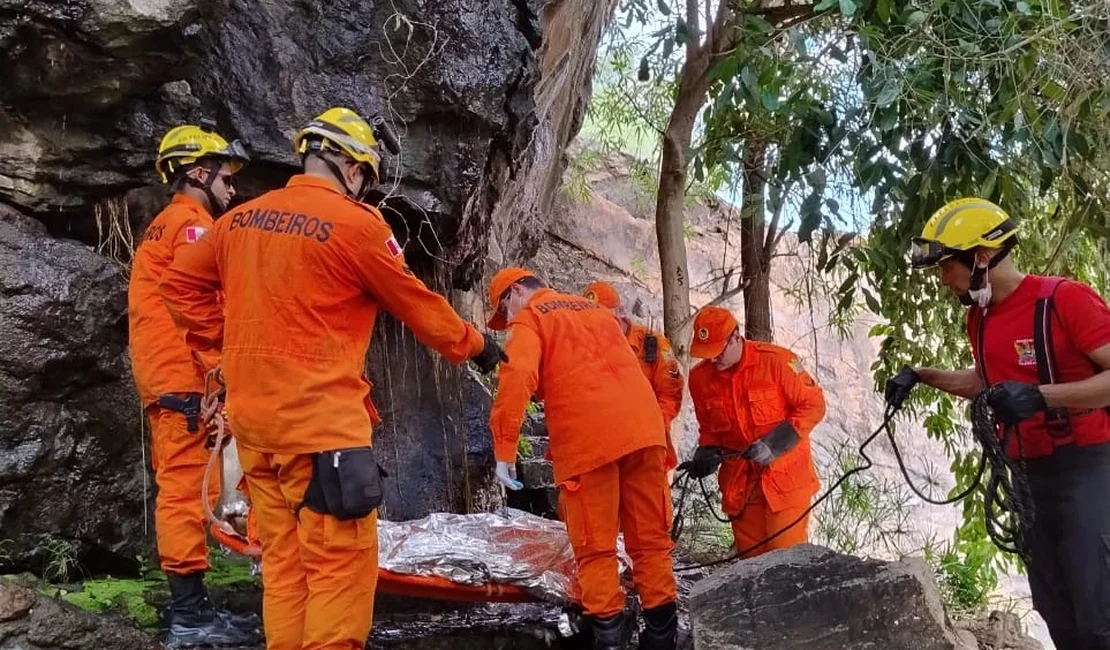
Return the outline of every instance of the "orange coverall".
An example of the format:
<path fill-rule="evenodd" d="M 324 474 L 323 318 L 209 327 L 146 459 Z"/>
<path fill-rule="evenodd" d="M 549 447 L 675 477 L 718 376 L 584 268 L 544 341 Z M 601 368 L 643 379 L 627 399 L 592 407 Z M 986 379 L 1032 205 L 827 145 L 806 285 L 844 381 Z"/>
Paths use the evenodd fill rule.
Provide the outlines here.
<path fill-rule="evenodd" d="M 677 456 L 671 434 L 671 423 L 677 417 L 682 403 L 684 380 L 678 363 L 672 353 L 669 341 L 660 333 L 638 324 L 628 322 L 626 337 L 651 385 L 663 415 L 667 441 L 667 470 L 677 467 Z M 657 342 L 657 349 L 655 361 L 650 363 L 645 357 L 645 342 L 649 336 L 654 336 Z"/>
<path fill-rule="evenodd" d="M 700 429 L 699 446 L 721 446 L 727 451 L 742 451 L 784 421 L 789 421 L 801 437 L 799 444 L 764 468 L 738 456 L 724 460 L 718 476 L 724 512 L 733 517 L 740 515 L 732 524 L 737 550 L 747 549 L 797 519 L 820 488 L 812 457 L 809 434 L 826 413 L 823 393 L 792 352 L 769 343 L 745 340 L 741 361 L 722 373 L 709 361 L 701 362 L 691 371 L 689 385 Z M 773 540 L 745 555 L 750 557 L 775 549 L 785 548 L 808 540 L 808 516 L 795 526 Z"/>
<path fill-rule="evenodd" d="M 406 324 L 420 341 L 458 364 L 483 350 L 484 338 L 473 326 L 463 322 L 443 297 L 432 292 L 409 271 L 390 228 L 376 209 L 349 199 L 327 180 L 298 174 L 285 187 L 267 193 L 223 217 L 207 237 L 178 257 L 160 286 L 175 321 L 186 330 L 186 341 L 196 350 L 221 350 L 231 425 L 234 430 L 263 549 L 264 621 L 269 650 L 362 650 L 371 628 L 377 573 L 377 512 L 363 519 L 343 521 L 300 507 L 312 472 L 312 453 L 371 445 L 370 387 L 363 370 L 378 309 L 383 307 Z M 226 317 L 210 296 L 219 287 L 226 294 Z"/>
<path fill-rule="evenodd" d="M 205 449 L 206 431 L 188 432 L 185 414 L 157 405 L 158 397 L 163 394 L 203 393 L 206 365 L 193 354 L 182 338 L 159 294 L 158 285 L 168 267 L 183 250 L 195 246 L 203 234 L 213 227 L 213 219 L 202 205 L 185 194 L 177 193 L 171 202 L 148 226 L 134 256 L 128 290 L 130 359 L 138 393 L 151 425 L 152 462 L 157 486 L 155 518 L 157 545 L 163 572 L 184 575 L 208 569 L 207 529 L 200 488 L 210 451 Z M 219 471 L 210 476 L 209 497 L 213 505 L 218 502 L 221 489 Z"/>
<path fill-rule="evenodd" d="M 619 531 L 624 531 L 626 548 L 633 562 L 634 581 L 645 610 L 675 601 L 676 591 L 671 559 L 673 544 L 669 535 L 672 515 L 670 493 L 666 477 L 666 441 L 661 414 L 652 391 L 610 311 L 588 299 L 541 288 L 509 324 L 509 336 L 505 350 L 510 362 L 501 364 L 499 386 L 490 417 L 496 458 L 500 462 L 515 463 L 519 433 L 529 399 L 534 394 L 544 400 L 550 455 L 578 571 L 582 607 L 587 615 L 606 619 L 622 612 L 625 604 L 618 573 L 616 544 Z"/>

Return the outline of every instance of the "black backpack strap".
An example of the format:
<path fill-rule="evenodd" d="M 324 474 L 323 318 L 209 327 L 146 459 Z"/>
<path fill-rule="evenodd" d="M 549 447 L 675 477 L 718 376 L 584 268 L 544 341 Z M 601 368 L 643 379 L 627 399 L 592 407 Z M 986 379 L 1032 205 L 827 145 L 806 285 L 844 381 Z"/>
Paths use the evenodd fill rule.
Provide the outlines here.
<path fill-rule="evenodd" d="M 1065 279 L 1056 277 L 1043 279 L 1034 312 L 1034 346 L 1039 382 L 1042 386 L 1059 382 L 1059 373 L 1054 351 L 1052 335 L 1052 325 L 1054 309 L 1054 295 Z M 1049 435 L 1056 439 L 1071 438 L 1070 416 L 1066 408 L 1057 407 L 1046 410 L 1046 425 Z"/>

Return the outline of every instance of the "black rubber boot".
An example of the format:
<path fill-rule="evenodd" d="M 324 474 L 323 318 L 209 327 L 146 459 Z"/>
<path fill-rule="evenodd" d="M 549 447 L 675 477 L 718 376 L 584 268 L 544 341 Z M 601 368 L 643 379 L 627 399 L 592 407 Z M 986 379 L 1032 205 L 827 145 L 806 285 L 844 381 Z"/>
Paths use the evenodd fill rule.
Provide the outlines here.
<path fill-rule="evenodd" d="M 593 634 L 593 650 L 626 650 L 627 646 L 625 614 L 621 614 L 605 619 L 590 616 L 584 617 L 590 624 Z"/>
<path fill-rule="evenodd" d="M 203 572 L 198 572 L 186 575 L 167 574 L 171 594 L 169 632 L 165 643 L 171 647 L 218 646 L 243 646 L 257 642 L 258 638 L 253 625 L 249 627 L 240 627 L 214 611 L 209 600 L 203 581 Z"/>
<path fill-rule="evenodd" d="M 676 650 L 678 626 L 677 605 L 674 601 L 651 609 L 644 610 L 642 614 L 644 619 L 645 626 L 640 635 L 638 650 Z"/>

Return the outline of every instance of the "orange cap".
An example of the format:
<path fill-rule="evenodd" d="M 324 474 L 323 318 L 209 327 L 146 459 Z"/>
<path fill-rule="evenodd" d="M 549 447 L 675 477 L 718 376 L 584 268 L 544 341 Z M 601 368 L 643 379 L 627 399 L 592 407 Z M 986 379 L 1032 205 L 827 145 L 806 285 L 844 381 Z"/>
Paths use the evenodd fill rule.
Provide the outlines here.
<path fill-rule="evenodd" d="M 706 359 L 711 359 L 717 357 L 723 352 L 729 338 L 738 326 L 738 322 L 729 310 L 713 306 L 703 307 L 696 315 L 693 324 L 693 339 L 690 348 L 690 354 L 694 357 Z"/>
<path fill-rule="evenodd" d="M 605 282 L 598 281 L 587 286 L 583 293 L 583 297 L 596 302 L 609 309 L 618 309 L 622 303 L 619 295 L 613 286 Z"/>
<path fill-rule="evenodd" d="M 489 298 L 493 313 L 487 324 L 491 330 L 503 330 L 507 328 L 507 322 L 500 310 L 501 296 L 514 284 L 523 278 L 535 277 L 533 273 L 520 267 L 510 267 L 497 272 L 492 279 L 489 288 Z"/>

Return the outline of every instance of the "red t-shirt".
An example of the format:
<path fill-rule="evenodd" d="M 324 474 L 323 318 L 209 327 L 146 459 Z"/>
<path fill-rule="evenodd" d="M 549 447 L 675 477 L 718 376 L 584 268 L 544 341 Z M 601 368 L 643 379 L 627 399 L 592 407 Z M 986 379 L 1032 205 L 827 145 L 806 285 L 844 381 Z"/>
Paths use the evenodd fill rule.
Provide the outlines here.
<path fill-rule="evenodd" d="M 974 307 L 968 311 L 967 327 L 978 369 L 990 386 L 1010 379 L 1040 385 L 1034 346 L 1034 322 L 1035 304 L 1046 277 L 1027 275 L 1012 294 L 984 311 Z M 1051 330 L 1059 384 L 1080 381 L 1095 375 L 1096 369 L 1087 354 L 1110 343 L 1110 307 L 1092 288 L 1080 282 L 1065 280 L 1057 287 L 1053 303 Z M 1069 409 L 1072 436 L 1057 439 L 1049 436 L 1043 412 L 1020 424 L 1021 451 L 1027 459 L 1049 455 L 1056 446 L 1073 442 L 1080 447 L 1110 441 L 1110 417 L 1105 409 Z M 979 351 L 979 321 L 983 313 L 983 353 Z M 1015 439 L 1008 448 L 1010 455 L 1017 458 L 1019 447 Z"/>

